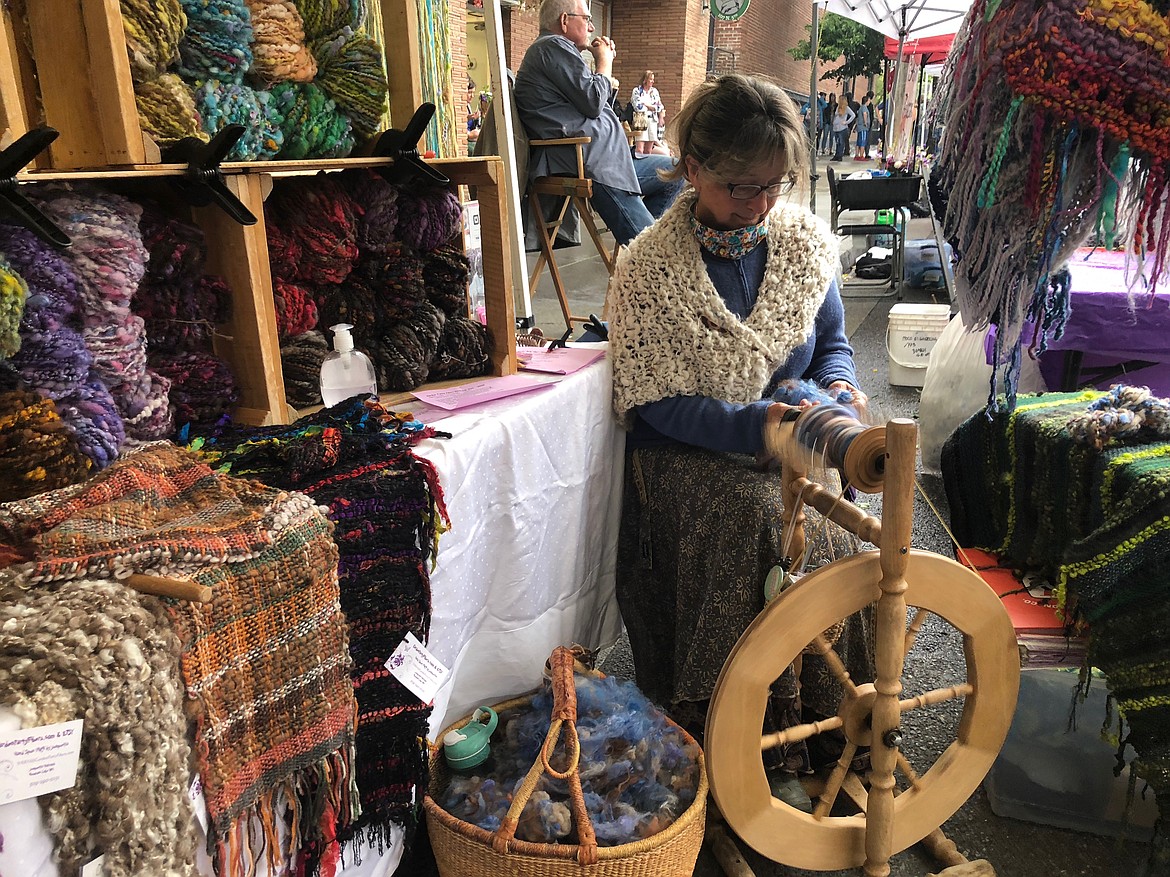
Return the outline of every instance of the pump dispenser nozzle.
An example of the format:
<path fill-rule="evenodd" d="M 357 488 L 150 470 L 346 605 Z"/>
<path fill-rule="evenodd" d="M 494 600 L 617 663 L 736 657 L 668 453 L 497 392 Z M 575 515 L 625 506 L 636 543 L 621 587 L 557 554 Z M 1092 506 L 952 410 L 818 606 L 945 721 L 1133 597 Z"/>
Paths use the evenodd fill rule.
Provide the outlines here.
<path fill-rule="evenodd" d="M 354 346 L 351 332 L 353 328 L 352 324 L 340 323 L 329 327 L 333 334 L 333 346 L 336 351 L 343 354 L 352 351 Z"/>

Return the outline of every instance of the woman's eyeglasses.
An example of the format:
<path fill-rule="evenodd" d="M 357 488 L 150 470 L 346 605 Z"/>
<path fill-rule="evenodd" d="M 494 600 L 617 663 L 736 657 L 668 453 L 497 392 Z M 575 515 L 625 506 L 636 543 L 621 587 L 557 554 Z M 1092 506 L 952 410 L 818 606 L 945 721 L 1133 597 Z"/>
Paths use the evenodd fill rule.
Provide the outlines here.
<path fill-rule="evenodd" d="M 562 13 L 565 15 L 571 17 L 581 17 L 585 19 L 588 24 L 593 25 L 593 19 L 592 15 L 588 14 L 572 13 Z"/>
<path fill-rule="evenodd" d="M 738 200 L 750 200 L 756 197 L 761 193 L 766 193 L 768 197 L 773 198 L 790 193 L 797 183 L 795 175 L 789 175 L 786 179 L 778 183 L 766 186 L 747 184 L 739 184 L 729 183 L 725 184 L 732 198 Z"/>

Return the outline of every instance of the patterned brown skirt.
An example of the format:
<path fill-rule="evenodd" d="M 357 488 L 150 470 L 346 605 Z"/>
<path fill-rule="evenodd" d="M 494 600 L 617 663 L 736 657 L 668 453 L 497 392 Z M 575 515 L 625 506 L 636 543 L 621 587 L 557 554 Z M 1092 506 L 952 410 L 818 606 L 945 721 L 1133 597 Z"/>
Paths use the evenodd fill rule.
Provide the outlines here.
<path fill-rule="evenodd" d="M 764 607 L 764 580 L 783 555 L 781 481 L 778 471 L 765 472 L 748 456 L 715 452 L 688 446 L 674 445 L 627 451 L 617 567 L 617 597 L 632 648 L 637 684 L 648 697 L 691 726 L 700 721 L 722 666 L 741 634 Z M 814 716 L 835 714 L 843 693 L 819 657 L 807 655 L 803 658 L 799 702 L 793 668 L 784 669 L 773 688 L 767 723 L 781 729 L 801 721 L 801 711 Z M 855 682 L 871 681 L 874 675 L 872 610 L 850 617 L 835 648 Z M 808 570 L 854 550 L 854 539 L 807 508 L 806 534 L 815 551 Z M 792 762 L 803 755 L 794 751 L 786 761 Z"/>

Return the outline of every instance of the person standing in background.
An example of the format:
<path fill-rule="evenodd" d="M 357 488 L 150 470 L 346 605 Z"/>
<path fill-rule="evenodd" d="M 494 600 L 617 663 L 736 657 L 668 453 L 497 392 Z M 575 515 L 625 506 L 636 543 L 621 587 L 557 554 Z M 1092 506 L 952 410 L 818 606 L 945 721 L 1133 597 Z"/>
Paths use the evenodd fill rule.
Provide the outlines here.
<path fill-rule="evenodd" d="M 867 93 L 862 99 L 858 111 L 858 117 L 856 123 L 857 139 L 854 154 L 854 160 L 866 160 L 868 156 L 868 142 L 869 132 L 872 126 L 873 111 L 872 104 L 872 93 Z"/>
<path fill-rule="evenodd" d="M 655 73 L 646 69 L 640 83 L 632 89 L 631 102 L 635 113 L 640 112 L 645 113 L 646 129 L 636 133 L 635 144 L 635 157 L 639 158 L 643 156 L 653 154 L 655 146 L 660 139 L 660 135 L 665 126 L 665 109 L 655 84 Z"/>
<path fill-rule="evenodd" d="M 850 125 L 854 121 L 855 115 L 844 97 L 836 106 L 831 125 L 835 146 L 835 151 L 830 161 L 838 162 L 843 161 L 849 138 Z"/>
<path fill-rule="evenodd" d="M 832 124 L 833 118 L 836 114 L 837 102 L 836 93 L 829 95 L 822 111 L 820 146 L 819 152 L 825 155 L 829 154 L 832 143 Z"/>

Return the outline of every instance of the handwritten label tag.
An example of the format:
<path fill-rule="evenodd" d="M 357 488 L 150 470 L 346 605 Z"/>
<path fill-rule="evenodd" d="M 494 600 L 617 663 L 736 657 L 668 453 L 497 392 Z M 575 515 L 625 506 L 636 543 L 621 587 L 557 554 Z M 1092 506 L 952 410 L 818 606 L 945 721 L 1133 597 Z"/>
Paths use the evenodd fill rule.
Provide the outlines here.
<path fill-rule="evenodd" d="M 83 723 L 81 719 L 0 734 L 0 804 L 31 798 L 75 786 L 77 775 Z"/>
<path fill-rule="evenodd" d="M 205 835 L 208 833 L 208 815 L 206 802 L 200 776 L 197 773 L 193 778 L 189 787 L 188 793 L 192 806 L 194 814 L 197 820 L 202 828 Z"/>
<path fill-rule="evenodd" d="M 80 867 L 79 871 L 80 877 L 102 877 L 105 872 L 105 856 L 103 854 Z"/>
<path fill-rule="evenodd" d="M 408 631 L 405 637 L 384 665 L 394 677 L 425 703 L 430 703 L 449 675 L 451 671 L 433 657 L 412 632 Z"/>

